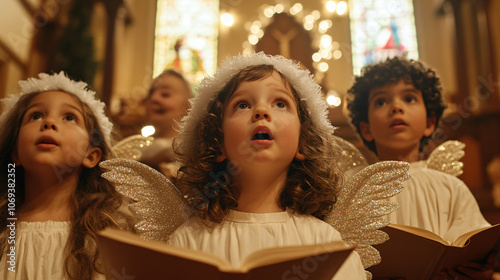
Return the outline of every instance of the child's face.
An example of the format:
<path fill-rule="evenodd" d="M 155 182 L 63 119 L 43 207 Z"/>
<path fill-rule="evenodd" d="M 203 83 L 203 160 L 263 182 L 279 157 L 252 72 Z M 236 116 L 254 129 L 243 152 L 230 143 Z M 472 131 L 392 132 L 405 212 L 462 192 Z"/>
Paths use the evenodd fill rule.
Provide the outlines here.
<path fill-rule="evenodd" d="M 89 147 L 89 135 L 86 128 L 82 107 L 76 98 L 67 93 L 59 91 L 47 91 L 39 94 L 32 99 L 23 118 L 18 136 L 16 152 L 15 150 L 13 157 L 15 164 L 23 166 L 26 171 L 43 170 L 43 167 L 57 167 L 75 170 L 82 165 L 89 168 L 93 167 L 98 163 L 101 154 L 99 149 Z"/>
<path fill-rule="evenodd" d="M 152 124 L 161 126 L 166 125 L 172 126 L 174 124 L 174 120 L 181 119 L 179 118 L 186 114 L 188 102 L 188 96 L 186 86 L 182 80 L 175 76 L 171 75 L 168 75 L 161 78 L 158 82 L 155 89 L 151 94 L 147 100 L 146 103 L 147 118 Z"/>
<path fill-rule="evenodd" d="M 401 80 L 395 84 L 390 84 L 377 88 L 371 90 L 369 96 L 368 123 L 360 122 L 360 128 L 363 138 L 368 141 L 374 141 L 378 152 L 385 149 L 418 149 L 420 141 L 423 136 L 430 136 L 435 128 L 435 118 L 427 118 L 427 114 L 425 104 L 421 92 L 415 88 L 413 84 Z"/>
<path fill-rule="evenodd" d="M 302 159 L 302 155 L 298 153 L 298 148 L 301 124 L 298 116 L 296 102 L 292 92 L 284 83 L 280 75 L 274 71 L 270 76 L 256 81 L 246 81 L 241 83 L 226 104 L 222 128 L 224 137 L 223 155 L 219 157 L 219 161 L 227 158 L 240 165 L 244 169 L 245 165 L 266 162 L 278 167 L 287 167 L 295 157 Z"/>

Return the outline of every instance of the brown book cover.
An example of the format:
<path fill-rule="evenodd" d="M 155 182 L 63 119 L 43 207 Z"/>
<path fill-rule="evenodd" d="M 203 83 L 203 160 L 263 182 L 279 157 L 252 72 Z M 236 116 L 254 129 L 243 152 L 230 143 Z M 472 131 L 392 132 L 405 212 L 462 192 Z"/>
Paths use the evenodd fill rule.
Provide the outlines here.
<path fill-rule="evenodd" d="M 500 224 L 476 230 L 463 234 L 450 244 L 437 235 L 427 230 L 409 226 L 393 224 L 380 229 L 389 234 L 390 239 L 382 244 L 373 246 L 381 253 L 381 263 L 368 269 L 373 275 L 373 279 L 402 278 L 409 280 L 432 279 L 433 275 L 437 274 L 443 270 L 456 268 L 459 265 L 468 262 L 480 262 L 485 260 L 500 238 Z"/>
<path fill-rule="evenodd" d="M 108 279 L 132 279 L 136 280 L 145 279 L 181 279 L 185 280 L 196 279 L 305 279 L 328 280 L 332 278 L 354 248 L 341 241 L 337 241 L 323 244 L 299 246 L 278 247 L 261 250 L 253 253 L 243 260 L 240 267 L 232 267 L 229 261 L 208 253 L 174 246 L 156 241 L 144 240 L 131 233 L 115 229 L 107 229 L 96 234 L 99 251 L 105 267 L 105 273 Z"/>

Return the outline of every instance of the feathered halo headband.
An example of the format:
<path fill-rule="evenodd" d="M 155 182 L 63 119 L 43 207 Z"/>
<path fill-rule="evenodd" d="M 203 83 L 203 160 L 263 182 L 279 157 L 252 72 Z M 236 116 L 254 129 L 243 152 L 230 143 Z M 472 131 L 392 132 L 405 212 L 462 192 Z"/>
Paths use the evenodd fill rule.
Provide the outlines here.
<path fill-rule="evenodd" d="M 335 129 L 331 124 L 328 118 L 327 106 L 322 97 L 320 86 L 314 82 L 312 74 L 307 70 L 301 69 L 299 63 L 294 62 L 279 55 L 273 56 L 261 52 L 248 56 L 239 55 L 223 62 L 221 66 L 213 76 L 208 76 L 203 79 L 198 87 L 196 97 L 190 100 L 191 106 L 188 115 L 183 118 L 180 126 L 179 147 L 183 152 L 192 147 L 196 133 L 197 126 L 207 113 L 207 107 L 216 97 L 233 76 L 246 67 L 260 65 L 272 65 L 279 72 L 284 75 L 297 92 L 300 99 L 306 102 L 313 124 L 327 133 L 332 134 Z"/>
<path fill-rule="evenodd" d="M 88 105 L 94 114 L 103 133 L 104 139 L 110 146 L 111 142 L 111 133 L 113 126 L 104 112 L 105 104 L 96 98 L 96 92 L 88 89 L 86 83 L 73 81 L 67 77 L 62 70 L 60 73 L 51 75 L 44 73 L 40 73 L 37 78 L 30 78 L 26 80 L 18 82 L 21 89 L 20 93 L 10 95 L 2 100 L 4 110 L 0 117 L 0 127 L 4 127 L 4 123 L 7 115 L 9 115 L 17 102 L 18 102 L 22 95 L 38 92 L 42 92 L 55 90 L 67 92 L 77 97 L 82 102 Z"/>

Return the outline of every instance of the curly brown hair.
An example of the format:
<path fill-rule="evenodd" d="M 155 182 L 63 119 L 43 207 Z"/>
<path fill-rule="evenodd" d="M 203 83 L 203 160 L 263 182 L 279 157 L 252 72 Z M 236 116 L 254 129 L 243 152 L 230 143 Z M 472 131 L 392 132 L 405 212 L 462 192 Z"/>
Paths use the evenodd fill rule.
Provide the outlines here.
<path fill-rule="evenodd" d="M 284 189 L 281 194 L 280 201 L 282 207 L 287 207 L 300 214 L 308 214 L 322 219 L 329 213 L 336 200 L 336 196 L 341 178 L 333 167 L 335 155 L 330 134 L 319 128 L 312 122 L 306 103 L 300 99 L 296 91 L 283 74 L 278 71 L 271 65 L 259 65 L 246 67 L 232 77 L 224 87 L 209 104 L 208 113 L 197 125 L 196 129 L 197 133 L 195 143 L 183 154 L 179 148 L 180 143 L 174 141 L 174 149 L 183 165 L 180 169 L 175 184 L 181 188 L 186 193 L 197 210 L 200 217 L 215 222 L 220 222 L 229 211 L 237 206 L 238 196 L 231 184 L 231 176 L 234 171 L 234 166 L 227 160 L 219 163 L 215 160 L 221 153 L 223 142 L 222 122 L 224 117 L 225 105 L 242 82 L 259 80 L 269 76 L 275 71 L 279 73 L 285 85 L 291 89 L 296 100 L 301 126 L 299 144 L 299 150 L 305 157 L 304 161 L 293 160 L 289 169 Z"/>
<path fill-rule="evenodd" d="M 353 85 L 348 91 L 349 95 L 347 108 L 349 109 L 351 121 L 361 136 L 360 123 L 364 122 L 368 123 L 369 95 L 371 90 L 388 85 L 397 83 L 401 80 L 414 85 L 416 89 L 421 92 L 425 105 L 427 114 L 427 118 L 436 117 L 436 129 L 446 106 L 443 100 L 441 83 L 439 78 L 434 70 L 424 65 L 422 62 L 407 58 L 403 56 L 390 58 L 383 62 L 368 65 L 362 68 L 361 75 L 356 77 Z M 361 137 L 365 145 L 371 150 L 377 153 L 374 141 L 367 141 Z M 420 152 L 426 144 L 429 138 L 424 136 L 420 141 Z"/>
<path fill-rule="evenodd" d="M 108 227 L 120 228 L 132 231 L 133 216 L 127 212 L 123 197 L 117 192 L 112 184 L 100 176 L 105 171 L 97 165 L 93 168 L 83 168 L 79 177 L 79 181 L 71 198 L 73 207 L 71 222 L 71 227 L 66 246 L 67 256 L 65 262 L 65 269 L 70 279 L 91 279 L 96 272 L 103 273 L 103 269 L 96 246 L 96 232 Z M 2 132 L 0 136 L 0 166 L 6 166 L 12 162 L 12 155 L 16 148 L 18 136 L 24 115 L 32 99 L 42 92 L 36 92 L 23 95 L 6 117 L 6 126 L 2 128 Z M 101 129 L 98 124 L 97 120 L 89 106 L 75 97 L 82 106 L 86 127 L 89 134 L 90 146 L 99 148 L 102 152 L 101 161 L 111 157 L 111 151 L 109 145 L 105 140 Z M 0 172 L 0 252 L 4 252 L 7 242 L 8 192 L 8 170 L 4 167 Z M 20 208 L 23 204 L 25 192 L 24 185 L 24 170 L 22 166 L 15 166 L 16 182 L 15 188 L 16 194 L 16 209 Z"/>

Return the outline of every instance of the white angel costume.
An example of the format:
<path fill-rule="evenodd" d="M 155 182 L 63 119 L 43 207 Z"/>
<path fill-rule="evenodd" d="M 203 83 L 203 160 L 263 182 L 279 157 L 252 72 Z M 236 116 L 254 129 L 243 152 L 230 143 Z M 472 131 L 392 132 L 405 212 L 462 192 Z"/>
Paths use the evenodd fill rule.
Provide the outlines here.
<path fill-rule="evenodd" d="M 0 279 L 10 280 L 39 279 L 67 279 L 65 264 L 67 253 L 65 247 L 70 233 L 71 225 L 69 221 L 50 221 L 34 222 L 16 221 L 15 236 L 15 244 L 7 244 L 5 251 L 2 255 L 0 267 Z M 19 81 L 21 93 L 13 94 L 2 100 L 4 107 L 4 111 L 0 117 L 0 127 L 4 127 L 7 115 L 11 113 L 11 110 L 18 101 L 22 94 L 26 94 L 34 92 L 54 90 L 61 90 L 73 94 L 80 100 L 88 105 L 95 115 L 103 133 L 104 141 L 111 143 L 112 124 L 107 117 L 104 110 L 105 104 L 95 98 L 96 93 L 88 89 L 86 83 L 73 81 L 66 77 L 63 71 L 59 73 L 51 75 L 43 73 L 39 74 L 39 78 L 32 78 L 25 81 Z M 8 268 L 12 266 L 7 261 L 11 258 L 6 255 L 12 245 L 15 245 L 15 273 Z M 96 272 L 93 279 L 105 279 L 104 275 Z M 125 211 L 129 212 L 127 205 L 122 205 Z M 8 228 L 4 234 L 9 234 Z"/>
<path fill-rule="evenodd" d="M 42 279 L 67 279 L 67 274 L 65 268 L 66 252 L 65 248 L 70 231 L 70 222 L 60 221 L 32 222 L 21 222 L 16 223 L 16 258 L 15 273 L 9 270 L 10 264 L 6 260 L 2 258 L 2 263 L 0 266 L 0 279 L 9 280 Z M 105 276 L 102 274 L 95 273 L 93 279 L 96 280 L 104 280 Z"/>
<path fill-rule="evenodd" d="M 289 210 L 284 212 L 259 214 L 233 211 L 219 224 L 212 223 L 193 216 L 195 210 L 167 179 L 153 169 L 136 161 L 124 159 L 115 159 L 101 163 L 102 167 L 111 170 L 102 176 L 115 183 L 117 190 L 137 201 L 130 208 L 144 218 L 136 226 L 136 230 L 143 238 L 167 241 L 176 245 L 209 252 L 230 260 L 233 264 L 237 264 L 247 255 L 257 250 L 270 247 L 326 243 L 335 240 L 342 240 L 350 245 L 356 245 L 356 253 L 351 254 L 334 279 L 364 279 L 372 275 L 362 270 L 380 262 L 380 255 L 371 245 L 379 244 L 387 240 L 388 236 L 379 229 L 389 223 L 381 217 L 397 209 L 397 204 L 383 200 L 396 194 L 402 189 L 402 182 L 408 178 L 408 164 L 403 162 L 381 162 L 363 169 L 344 185 L 339 193 L 333 209 L 323 222 L 311 216 L 300 215 Z M 327 117 L 327 107 L 322 97 L 320 87 L 315 83 L 307 70 L 301 70 L 298 64 L 279 56 L 268 56 L 261 52 L 250 57 L 238 56 L 231 61 L 226 61 L 212 77 L 205 78 L 201 83 L 188 115 L 183 120 L 178 141 L 181 152 L 189 153 L 196 133 L 197 124 L 207 113 L 207 106 L 230 79 L 234 75 L 243 68 L 254 65 L 266 64 L 271 65 L 288 79 L 301 98 L 307 105 L 313 124 L 329 135 L 335 131 Z M 341 145 L 333 143 L 339 153 L 346 152 Z M 347 165 L 354 165 L 356 160 L 352 157 Z"/>
<path fill-rule="evenodd" d="M 459 160 L 463 155 L 464 144 L 458 141 L 447 141 L 433 151 L 427 160 L 410 163 L 410 179 L 404 182 L 405 188 L 399 194 L 387 200 L 398 203 L 399 209 L 387 216 L 391 223 L 411 226 L 425 229 L 437 234 L 445 240 L 451 242 L 461 235 L 469 231 L 490 226 L 483 216 L 476 200 L 468 187 L 461 180 L 456 177 L 462 173 L 461 169 L 463 165 Z M 350 174 L 354 174 L 359 167 L 346 172 Z"/>
<path fill-rule="evenodd" d="M 229 260 L 236 268 L 245 257 L 254 252 L 263 249 L 276 247 L 321 244 L 326 242 L 342 240 L 340 233 L 327 223 L 309 215 L 297 215 L 289 211 L 273 213 L 248 213 L 231 210 L 223 222 L 218 224 L 204 221 L 196 216 L 190 219 L 172 234 L 168 242 L 173 245 L 208 252 Z M 366 279 L 361 260 L 357 254 L 351 254 L 332 279 Z"/>

